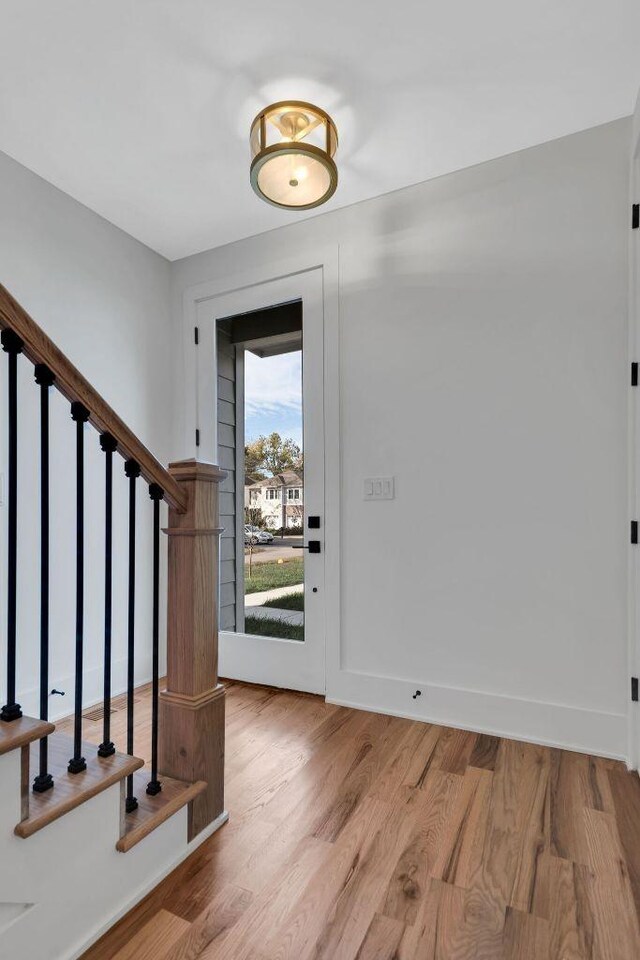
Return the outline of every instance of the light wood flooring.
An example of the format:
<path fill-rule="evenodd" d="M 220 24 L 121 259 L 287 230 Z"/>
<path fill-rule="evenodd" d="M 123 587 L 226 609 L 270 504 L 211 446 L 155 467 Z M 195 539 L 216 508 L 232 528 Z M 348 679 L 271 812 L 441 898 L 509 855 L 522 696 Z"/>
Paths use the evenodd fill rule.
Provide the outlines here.
<path fill-rule="evenodd" d="M 640 779 L 618 762 L 328 705 L 321 698 L 230 682 L 227 688 L 226 805 L 232 819 L 84 956 L 84 960 L 417 960 L 636 960 L 640 957 Z M 148 755 L 148 691 L 140 691 L 138 705 L 140 724 L 136 754 Z M 113 714 L 114 741 L 121 746 L 124 712 Z"/>

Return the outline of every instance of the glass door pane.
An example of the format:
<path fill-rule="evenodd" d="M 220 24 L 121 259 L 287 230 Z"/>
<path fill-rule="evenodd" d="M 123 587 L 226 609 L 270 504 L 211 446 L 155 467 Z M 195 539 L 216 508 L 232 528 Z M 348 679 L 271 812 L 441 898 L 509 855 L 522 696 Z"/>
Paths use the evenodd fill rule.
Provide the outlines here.
<path fill-rule="evenodd" d="M 260 355 L 244 350 L 244 423 L 245 445 L 244 468 L 245 479 L 244 494 L 244 632 L 252 635 L 300 641 L 304 641 L 304 552 L 302 548 L 304 528 L 304 468 L 302 402 L 302 349 L 300 348 L 272 355 Z"/>

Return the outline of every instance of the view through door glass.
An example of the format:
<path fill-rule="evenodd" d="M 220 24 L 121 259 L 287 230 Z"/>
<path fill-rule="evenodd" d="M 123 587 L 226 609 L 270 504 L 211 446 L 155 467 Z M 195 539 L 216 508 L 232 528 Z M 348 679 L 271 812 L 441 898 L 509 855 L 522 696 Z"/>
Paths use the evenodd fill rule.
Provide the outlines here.
<path fill-rule="evenodd" d="M 302 413 L 302 356 L 301 349 L 273 356 L 260 357 L 246 350 L 244 368 L 245 410 L 245 542 L 244 581 L 245 633 L 304 641 L 304 553 L 302 549 L 304 524 L 304 471 Z"/>
<path fill-rule="evenodd" d="M 226 534 L 235 529 L 234 543 L 223 543 L 223 562 L 234 550 L 234 563 L 221 563 L 221 628 L 251 635 L 304 642 L 304 482 L 301 303 L 294 318 L 257 311 L 264 336 L 258 336 L 247 315 L 220 322 L 218 336 L 220 417 L 234 423 L 219 423 L 219 443 L 223 445 L 225 436 L 233 437 L 235 470 L 235 517 L 222 517 Z M 230 375 L 232 366 L 225 364 L 225 355 L 233 362 L 233 385 L 220 382 L 226 368 Z M 270 329 L 282 330 L 283 326 L 296 327 L 279 334 L 269 334 Z"/>

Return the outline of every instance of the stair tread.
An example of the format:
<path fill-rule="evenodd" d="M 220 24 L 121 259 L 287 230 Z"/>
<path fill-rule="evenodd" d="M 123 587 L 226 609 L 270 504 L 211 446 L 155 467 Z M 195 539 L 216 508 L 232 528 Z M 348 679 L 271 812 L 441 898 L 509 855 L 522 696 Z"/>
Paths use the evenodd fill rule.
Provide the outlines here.
<path fill-rule="evenodd" d="M 198 781 L 191 783 L 167 777 L 159 777 L 163 789 L 155 796 L 149 796 L 146 792 L 149 776 L 148 770 L 137 772 L 134 776 L 134 794 L 138 801 L 138 808 L 125 816 L 124 833 L 116 844 L 117 851 L 126 852 L 147 836 L 156 828 L 168 819 L 207 788 L 206 782 Z"/>
<path fill-rule="evenodd" d="M 55 728 L 53 724 L 26 716 L 10 722 L 0 721 L 0 755 L 25 746 L 53 733 Z"/>
<path fill-rule="evenodd" d="M 73 753 L 73 738 L 63 734 L 55 733 L 49 739 L 49 770 L 54 780 L 54 788 L 40 795 L 31 791 L 31 782 L 23 785 L 23 790 L 28 796 L 28 816 L 15 827 L 15 832 L 19 837 L 27 838 L 46 826 L 139 769 L 145 764 L 140 758 L 117 753 L 107 758 L 97 757 L 95 745 L 83 742 L 82 753 L 87 763 L 87 770 L 77 774 L 69 774 L 67 770 L 68 762 Z M 37 768 L 38 760 L 37 745 L 31 745 L 31 781 Z"/>

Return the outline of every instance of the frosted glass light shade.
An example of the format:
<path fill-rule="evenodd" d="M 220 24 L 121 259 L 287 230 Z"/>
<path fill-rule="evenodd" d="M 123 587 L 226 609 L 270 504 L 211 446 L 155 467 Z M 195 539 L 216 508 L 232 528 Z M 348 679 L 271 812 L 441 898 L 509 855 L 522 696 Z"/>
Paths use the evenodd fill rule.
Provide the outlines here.
<path fill-rule="evenodd" d="M 319 108 L 302 101 L 288 101 L 274 104 L 264 109 L 254 120 L 251 127 L 251 183 L 258 196 L 276 206 L 288 209 L 308 209 L 326 202 L 336 190 L 338 179 L 337 167 L 333 158 L 337 147 L 337 131 L 330 116 Z"/>

